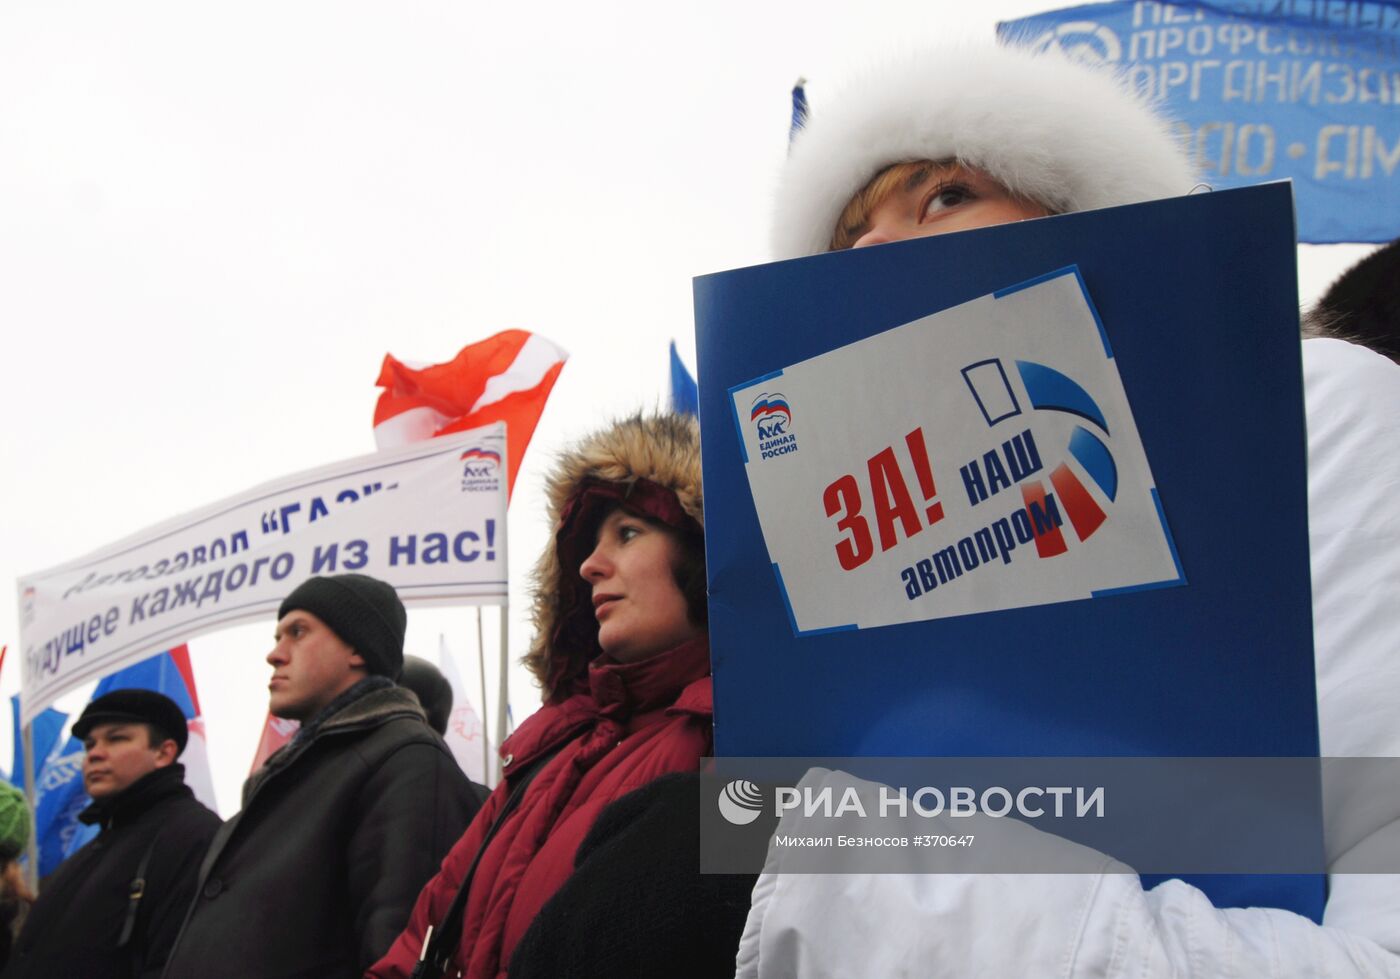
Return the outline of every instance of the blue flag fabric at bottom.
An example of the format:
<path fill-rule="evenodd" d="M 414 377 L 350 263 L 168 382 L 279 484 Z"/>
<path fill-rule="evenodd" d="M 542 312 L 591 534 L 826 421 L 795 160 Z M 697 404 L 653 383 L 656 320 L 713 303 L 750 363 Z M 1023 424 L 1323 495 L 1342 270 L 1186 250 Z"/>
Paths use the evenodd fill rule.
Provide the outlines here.
<path fill-rule="evenodd" d="M 714 274 L 695 279 L 697 350 L 707 386 L 701 397 L 717 755 L 761 757 L 1316 756 L 1319 748 L 1313 666 L 1301 358 L 1297 336 L 1294 228 L 1289 185 L 1273 184 L 1030 221 Z M 800 632 L 790 613 L 805 569 L 801 563 L 777 571 L 760 521 L 748 467 L 774 467 L 836 439 L 853 445 L 851 473 L 831 472 L 831 492 L 791 500 L 793 514 L 832 518 L 821 561 L 845 558 L 859 576 L 861 553 L 836 546 L 852 537 L 851 484 L 878 480 L 884 489 L 865 496 L 870 548 L 897 538 L 906 512 L 915 523 L 975 485 L 994 493 L 1023 457 L 1011 439 L 998 467 L 939 457 L 938 416 L 921 416 L 931 477 L 908 430 L 878 431 L 879 406 L 919 404 L 927 391 L 894 389 L 874 378 L 862 397 L 820 414 L 828 428 L 806 425 L 813 414 L 784 396 L 783 371 L 839 348 L 1073 266 L 1078 269 L 1131 409 L 1185 584 L 916 621 Z M 1322 876 L 1186 876 L 1219 906 L 1273 905 L 1319 919 L 1325 896 Z M 1003 365 L 1017 398 L 1035 385 L 1085 429 L 1099 428 L 1077 384 Z M 993 390 L 974 358 L 955 361 L 972 373 L 943 381 L 936 333 L 925 386 L 968 388 L 985 400 Z M 927 527 L 908 541 L 912 569 L 954 544 Z M 940 600 L 902 580 L 897 564 L 870 587 L 908 589 L 907 602 L 931 608 Z M 952 594 L 1009 571 L 998 556 L 948 589 Z M 1078 469 L 1111 484 L 1102 453 L 1080 452 L 1095 464 Z M 757 386 L 764 394 L 736 417 L 736 393 Z M 988 424 L 1029 404 L 984 405 Z M 1321 798 L 1314 807 L 1317 848 L 1321 849 Z M 771 446 L 772 458 L 745 456 L 755 446 Z M 903 472 L 906 501 L 891 489 Z"/>

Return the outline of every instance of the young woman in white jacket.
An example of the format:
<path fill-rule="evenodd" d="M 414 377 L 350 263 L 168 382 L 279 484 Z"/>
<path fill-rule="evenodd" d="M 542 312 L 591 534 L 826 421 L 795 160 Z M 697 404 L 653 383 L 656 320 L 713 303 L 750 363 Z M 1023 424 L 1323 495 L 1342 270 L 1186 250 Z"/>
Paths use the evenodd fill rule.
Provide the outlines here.
<path fill-rule="evenodd" d="M 1341 872 L 1394 868 L 1400 848 L 1400 812 L 1371 800 L 1328 798 L 1329 852 L 1335 857 L 1322 924 L 1274 908 L 1216 909 L 1201 892 L 1175 879 L 1146 892 L 1129 869 L 1104 858 L 1101 873 L 1070 875 L 783 875 L 776 857 L 758 882 L 738 959 L 739 977 L 816 976 L 1086 976 L 1400 976 L 1400 875 Z M 779 189 L 773 241 L 777 259 L 1190 193 L 1197 183 L 1193 166 L 1163 116 L 1111 74 L 1053 55 L 984 48 L 936 52 L 870 73 L 816 109 L 793 143 Z M 1308 441 L 1310 538 L 1321 749 L 1324 756 L 1400 757 L 1400 366 L 1363 347 L 1330 338 L 1303 342 Z"/>

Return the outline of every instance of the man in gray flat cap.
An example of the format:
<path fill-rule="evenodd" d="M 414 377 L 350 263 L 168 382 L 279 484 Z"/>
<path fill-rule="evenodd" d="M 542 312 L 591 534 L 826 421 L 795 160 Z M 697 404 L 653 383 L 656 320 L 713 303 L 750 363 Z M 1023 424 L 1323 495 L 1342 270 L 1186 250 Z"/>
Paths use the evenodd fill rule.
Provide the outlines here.
<path fill-rule="evenodd" d="M 357 976 L 384 953 L 405 924 L 418 893 L 477 810 L 480 798 L 438 735 L 428 727 L 415 696 L 395 683 L 402 669 L 406 613 L 392 586 L 362 574 L 310 578 L 295 589 L 279 608 L 274 647 L 266 660 L 274 668 L 269 685 L 271 714 L 302 721 L 297 735 L 249 778 L 243 789 L 243 808 L 218 833 L 202 866 L 195 897 L 166 969 L 166 977 Z"/>

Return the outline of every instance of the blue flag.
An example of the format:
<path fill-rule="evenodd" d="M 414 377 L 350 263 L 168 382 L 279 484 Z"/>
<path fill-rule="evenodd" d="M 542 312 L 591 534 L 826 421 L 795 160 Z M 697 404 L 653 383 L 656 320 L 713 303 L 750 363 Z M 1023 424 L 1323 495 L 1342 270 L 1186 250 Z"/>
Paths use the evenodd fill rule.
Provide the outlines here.
<path fill-rule="evenodd" d="M 38 789 L 35 825 L 39 851 L 39 873 L 41 878 L 53 873 L 66 857 L 96 835 L 97 828 L 85 826 L 76 817 L 91 803 L 81 778 L 84 750 L 80 741 L 70 736 L 61 748 L 56 747 L 46 759 L 36 778 Z"/>
<path fill-rule="evenodd" d="M 32 727 L 33 751 L 37 790 L 36 805 L 36 838 L 40 856 L 39 873 L 41 878 L 52 872 L 65 856 L 65 839 L 55 831 L 62 821 L 56 818 L 56 813 L 67 811 L 77 798 L 77 807 L 69 821 L 76 825 L 76 813 L 87 805 L 87 798 L 82 789 L 81 770 L 82 757 L 81 748 L 71 737 L 60 749 L 59 736 L 69 716 L 49 707 L 34 720 Z M 11 780 L 17 787 L 24 788 L 23 746 L 19 716 L 19 699 L 17 695 L 12 700 L 15 740 L 15 763 Z"/>
<path fill-rule="evenodd" d="M 136 688 L 156 691 L 172 699 L 181 709 L 188 720 L 196 717 L 196 710 L 182 675 L 169 652 L 163 652 L 103 678 L 98 684 L 93 694 L 94 699 L 114 690 Z"/>
<path fill-rule="evenodd" d="M 799 78 L 792 89 L 791 96 L 791 118 L 789 136 L 790 143 L 805 125 L 809 112 L 809 108 L 805 90 L 806 78 Z"/>
<path fill-rule="evenodd" d="M 1197 162 L 1203 180 L 1217 190 L 1288 178 L 1294 181 L 1300 242 L 1386 242 L 1400 235 L 1400 135 L 1393 122 L 1400 93 L 1400 4 L 1378 0 L 1341 4 L 1277 3 L 1265 14 L 1257 2 L 1222 0 L 1211 3 L 1110 2 L 1051 11 L 997 25 L 1002 40 L 1040 50 L 1057 47 L 1082 60 L 1114 64 L 1143 94 L 1163 102 Z"/>
<path fill-rule="evenodd" d="M 67 719 L 67 715 L 52 708 L 48 708 L 33 720 L 32 731 L 34 750 L 35 767 L 38 771 L 54 747 Z M 13 725 L 13 763 L 9 782 L 22 790 L 26 785 L 19 695 L 11 697 Z"/>
<path fill-rule="evenodd" d="M 698 411 L 698 385 L 679 357 L 675 343 L 671 341 L 670 349 L 671 409 L 680 414 L 696 415 Z"/>

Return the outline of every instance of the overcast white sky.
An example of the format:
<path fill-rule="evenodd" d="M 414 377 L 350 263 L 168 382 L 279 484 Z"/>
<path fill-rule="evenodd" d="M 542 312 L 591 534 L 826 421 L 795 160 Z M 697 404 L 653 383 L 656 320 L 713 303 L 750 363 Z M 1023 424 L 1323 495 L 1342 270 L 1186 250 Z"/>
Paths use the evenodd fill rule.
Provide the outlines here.
<path fill-rule="evenodd" d="M 792 80 L 805 74 L 814 104 L 853 69 L 887 51 L 950 38 L 989 37 L 996 21 L 1054 7 L 1051 2 L 874 2 L 861 3 L 635 2 L 492 4 L 326 0 L 227 3 L 12 0 L 0 7 L 0 317 L 4 356 L 0 577 L 12 596 L 15 579 L 268 479 L 374 449 L 370 423 L 381 356 L 445 360 L 466 343 L 511 326 L 547 336 L 573 352 L 525 461 L 510 518 L 511 602 L 524 609 L 524 575 L 547 539 L 540 506 L 540 478 L 556 448 L 611 416 L 667 400 L 666 345 L 673 336 L 693 365 L 690 276 L 763 261 L 770 187 L 784 153 Z M 222 814 L 234 812 L 265 710 L 271 621 L 191 643 Z M 412 612 L 409 649 L 434 659 L 442 631 L 476 684 L 474 612 Z M 1305 302 L 1365 251 L 1362 247 L 1305 248 L 1301 289 Z M 11 644 L 0 695 L 19 686 L 17 605 L 0 601 L 0 641 Z M 517 673 L 512 688 L 517 720 L 535 708 L 538 693 Z M 516 615 L 509 634 L 513 659 L 524 652 L 529 627 Z M 0 724 L 0 765 L 9 761 L 9 723 Z M 59 705 L 81 709 L 82 694 Z"/>

